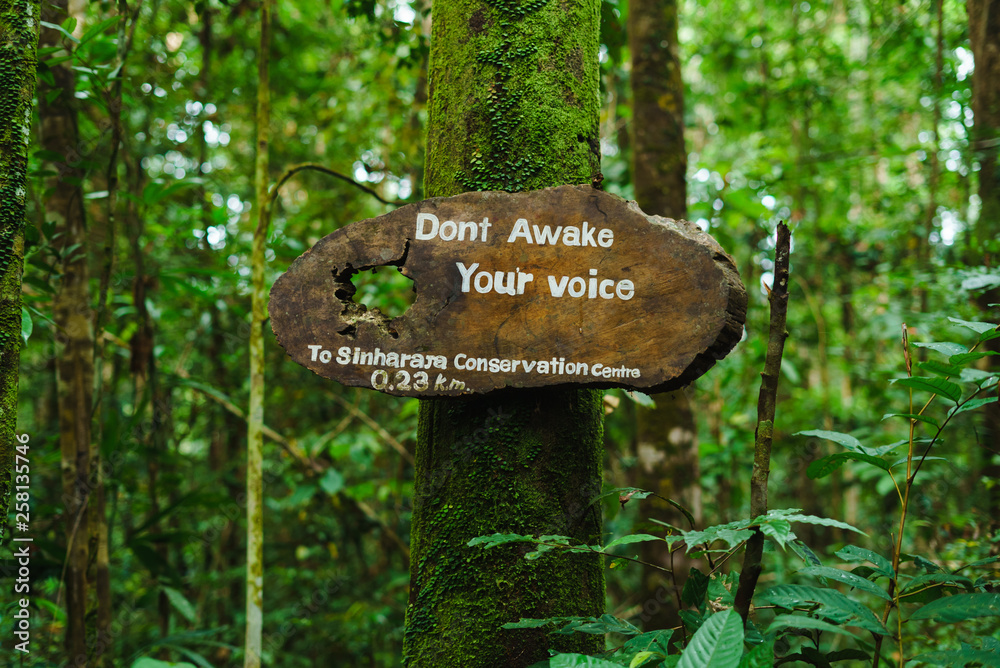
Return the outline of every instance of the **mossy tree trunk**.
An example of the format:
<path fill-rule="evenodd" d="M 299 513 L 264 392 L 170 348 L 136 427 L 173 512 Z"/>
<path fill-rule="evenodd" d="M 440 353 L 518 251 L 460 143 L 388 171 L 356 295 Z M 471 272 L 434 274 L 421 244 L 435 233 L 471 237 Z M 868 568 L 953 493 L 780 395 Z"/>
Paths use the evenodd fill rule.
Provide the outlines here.
<path fill-rule="evenodd" d="M 522 617 L 601 614 L 604 607 L 603 565 L 598 558 L 580 555 L 546 555 L 535 561 L 524 560 L 527 546 L 504 546 L 488 550 L 465 546 L 472 537 L 496 533 L 563 534 L 591 543 L 601 540 L 600 505 L 591 503 L 601 488 L 603 424 L 599 391 L 562 389 L 513 391 L 466 399 L 427 400 L 421 403 L 411 544 L 411 582 L 404 646 L 404 665 L 415 667 L 457 666 L 518 668 L 545 659 L 552 639 L 542 630 L 504 631 L 499 626 Z M 534 0 L 519 4 L 514 0 L 440 0 L 434 4 L 430 70 L 429 123 L 425 184 L 427 196 L 447 196 L 470 190 L 523 190 L 599 180 L 598 97 L 598 58 L 599 3 L 593 0 L 574 3 Z M 560 649 L 590 653 L 603 649 L 602 636 L 559 636 Z"/>
<path fill-rule="evenodd" d="M 686 181 L 687 159 L 684 136 L 684 99 L 678 48 L 678 8 L 676 0 L 630 0 L 628 22 L 633 107 L 632 138 L 632 166 L 636 201 L 645 212 L 678 219 L 686 217 Z M 637 406 L 636 466 L 630 484 L 674 500 L 686 506 L 700 519 L 700 482 L 696 425 L 690 401 L 682 390 L 654 396 L 656 408 Z M 661 571 L 650 567 L 643 568 L 640 594 L 643 608 L 641 620 L 647 630 L 660 629 L 679 625 L 677 597 L 691 563 L 682 554 L 671 560 L 669 547 L 652 543 L 640 545 L 640 557 L 646 562 L 674 569 L 672 580 Z M 643 519 L 650 517 L 687 527 L 686 520 L 678 511 L 660 499 L 650 498 L 641 509 Z M 651 524 L 638 529 L 656 534 L 658 525 Z"/>
<path fill-rule="evenodd" d="M 17 410 L 18 374 L 21 332 L 21 282 L 24 254 L 24 236 L 27 166 L 32 100 L 34 92 L 40 4 L 37 0 L 0 0 L 0 543 L 4 542 L 8 509 L 12 488 Z"/>

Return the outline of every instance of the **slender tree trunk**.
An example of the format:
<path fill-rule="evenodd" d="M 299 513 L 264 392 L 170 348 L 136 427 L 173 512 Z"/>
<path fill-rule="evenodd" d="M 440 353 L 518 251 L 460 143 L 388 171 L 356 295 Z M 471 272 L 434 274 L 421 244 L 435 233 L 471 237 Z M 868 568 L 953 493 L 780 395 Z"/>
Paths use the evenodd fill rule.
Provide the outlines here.
<path fill-rule="evenodd" d="M 970 262 L 996 266 L 1000 261 L 1000 0 L 967 0 L 970 40 L 975 66 L 972 81 L 972 105 L 974 120 L 972 151 L 980 166 L 978 173 L 978 193 L 981 203 L 978 219 L 973 229 L 968 254 Z M 1000 452 L 1000 404 L 992 403 L 983 408 L 985 427 L 980 439 L 985 449 L 982 459 L 986 463 L 982 474 L 1000 481 L 1000 465 L 990 463 Z M 996 308 L 988 304 L 1000 302 L 1000 288 L 983 293 L 978 300 L 980 308 L 987 313 L 987 318 L 996 318 Z M 1000 524 L 1000 485 L 994 485 L 988 501 L 987 516 L 993 518 L 993 526 Z M 1000 339 L 993 339 L 985 345 L 991 350 L 1000 352 Z M 993 369 L 997 369 L 999 357 L 988 358 Z"/>
<path fill-rule="evenodd" d="M 19 357 L 21 341 L 21 283 L 24 255 L 24 237 L 28 148 L 30 140 L 31 107 L 34 88 L 40 7 L 38 0 L 0 0 L 0 126 L 0 544 L 4 543 L 9 503 L 12 487 L 17 409 Z"/>
<path fill-rule="evenodd" d="M 256 118 L 257 132 L 255 174 L 257 218 L 252 245 L 252 319 L 249 345 L 250 367 L 250 392 L 248 416 L 247 459 L 247 523 L 246 626 L 244 668 L 259 668 L 261 664 L 263 621 L 263 496 L 262 470 L 264 391 L 264 352 L 263 329 L 265 318 L 264 272 L 269 158 L 270 95 L 269 86 L 269 65 L 272 7 L 272 0 L 263 0 L 261 7 L 261 36 L 258 64 L 259 69 Z"/>
<path fill-rule="evenodd" d="M 60 435 L 67 544 L 66 574 L 64 583 L 67 610 L 66 647 L 71 665 L 85 665 L 87 661 L 86 624 L 90 586 L 87 575 L 91 553 L 90 534 L 91 473 L 92 469 L 91 417 L 94 374 L 93 318 L 87 261 L 88 249 L 81 183 L 83 174 L 76 166 L 80 160 L 74 75 L 70 61 L 48 67 L 54 83 L 48 84 L 44 78 L 38 86 L 43 149 L 62 155 L 62 159 L 53 166 L 58 174 L 49 179 L 45 218 L 55 222 L 59 234 L 56 243 L 61 256 L 61 277 L 53 307 L 56 330 L 56 357 Z M 42 19 L 59 25 L 67 16 L 67 0 L 57 0 L 43 7 Z M 43 28 L 40 42 L 43 47 L 66 45 L 60 32 Z"/>
<path fill-rule="evenodd" d="M 521 668 L 546 658 L 549 645 L 581 653 L 603 649 L 603 637 L 579 634 L 551 638 L 542 630 L 501 631 L 500 625 L 524 617 L 600 614 L 604 608 L 604 579 L 601 560 L 586 555 L 550 555 L 528 562 L 521 547 L 504 546 L 488 550 L 465 546 L 472 537 L 499 532 L 569 535 L 591 544 L 601 539 L 600 505 L 590 503 L 600 490 L 603 428 L 601 394 L 592 390 L 517 390 L 466 399 L 425 400 L 421 405 L 416 460 L 409 602 L 404 643 L 403 665 L 425 668 L 444 666 Z M 425 178 L 427 196 L 446 196 L 469 190 L 520 190 L 599 180 L 598 101 L 598 60 L 599 3 L 593 0 L 576 3 L 443 2 L 435 2 L 431 49 L 428 145 Z"/>
<path fill-rule="evenodd" d="M 633 103 L 632 142 L 633 179 L 637 204 L 646 212 L 679 219 L 686 217 L 686 181 L 687 159 L 684 136 L 684 101 L 678 42 L 678 8 L 676 0 L 630 0 L 627 31 L 631 56 L 631 84 Z M 689 508 L 697 518 L 700 514 L 700 474 L 696 425 L 690 402 L 683 390 L 654 396 L 656 408 L 637 406 L 637 446 L 633 485 L 672 499 Z M 692 563 L 682 555 L 671 560 L 669 546 L 645 543 L 640 546 L 640 559 L 675 570 L 673 580 L 666 583 L 662 571 L 644 566 L 640 592 L 643 609 L 641 619 L 647 629 L 669 628 L 679 624 L 678 610 L 679 590 Z M 642 515 L 686 526 L 683 516 L 667 503 L 654 498 L 643 505 Z"/>

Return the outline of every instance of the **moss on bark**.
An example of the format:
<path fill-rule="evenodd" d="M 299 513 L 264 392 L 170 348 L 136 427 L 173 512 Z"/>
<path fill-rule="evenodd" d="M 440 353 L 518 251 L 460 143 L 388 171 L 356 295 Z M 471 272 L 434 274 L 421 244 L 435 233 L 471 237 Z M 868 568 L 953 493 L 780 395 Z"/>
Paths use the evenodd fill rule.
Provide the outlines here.
<path fill-rule="evenodd" d="M 553 638 L 538 630 L 501 631 L 502 624 L 524 617 L 600 614 L 604 608 L 604 580 L 601 559 L 584 555 L 546 555 L 535 561 L 524 560 L 526 546 L 503 546 L 489 550 L 465 546 L 472 537 L 494 533 L 563 534 L 591 543 L 601 540 L 600 505 L 590 503 L 601 487 L 603 421 L 599 391 L 560 390 L 508 391 L 475 398 L 426 400 L 422 403 L 416 461 L 416 485 L 411 544 L 411 583 L 403 661 L 406 666 L 520 667 L 545 659 L 549 647 L 589 653 L 603 649 L 603 637 L 577 635 Z M 599 179 L 598 99 L 598 60 L 599 3 L 592 0 L 448 0 L 435 3 L 431 54 L 428 140 L 425 185 L 428 196 L 447 196 L 470 190 L 526 190 Z"/>
<path fill-rule="evenodd" d="M 17 409 L 18 375 L 21 329 L 21 282 L 24 253 L 24 231 L 27 165 L 32 99 L 34 93 L 40 4 L 37 0 L 0 0 L 0 544 L 4 539 L 8 505 L 11 490 Z"/>

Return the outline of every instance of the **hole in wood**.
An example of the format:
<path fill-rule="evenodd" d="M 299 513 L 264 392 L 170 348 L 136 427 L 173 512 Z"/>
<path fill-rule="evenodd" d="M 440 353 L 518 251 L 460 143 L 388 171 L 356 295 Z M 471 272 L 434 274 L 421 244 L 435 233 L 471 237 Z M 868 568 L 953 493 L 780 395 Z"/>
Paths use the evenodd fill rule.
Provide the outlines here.
<path fill-rule="evenodd" d="M 352 299 L 372 310 L 377 310 L 390 319 L 402 316 L 415 301 L 415 292 L 413 280 L 404 276 L 396 266 L 380 266 L 357 272 L 351 278 L 351 282 L 356 289 Z"/>

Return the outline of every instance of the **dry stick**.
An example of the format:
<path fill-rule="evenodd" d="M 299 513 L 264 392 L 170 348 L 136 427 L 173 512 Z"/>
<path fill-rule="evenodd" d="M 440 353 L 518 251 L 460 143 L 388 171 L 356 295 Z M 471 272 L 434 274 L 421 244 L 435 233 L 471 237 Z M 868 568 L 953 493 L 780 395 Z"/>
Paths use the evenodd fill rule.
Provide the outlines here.
<path fill-rule="evenodd" d="M 773 434 L 777 388 L 785 339 L 788 335 L 785 330 L 787 309 L 790 244 L 790 231 L 784 223 L 778 223 L 774 281 L 768 297 L 770 308 L 770 329 L 766 356 L 758 402 L 758 419 L 755 434 L 754 462 L 751 480 L 751 517 L 755 518 L 767 513 L 767 486 Z M 748 540 L 734 605 L 745 625 L 748 618 L 751 602 L 762 567 L 764 534 L 756 527 L 753 534 Z"/>

